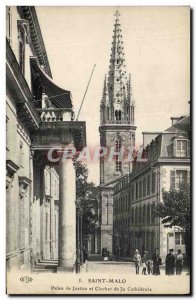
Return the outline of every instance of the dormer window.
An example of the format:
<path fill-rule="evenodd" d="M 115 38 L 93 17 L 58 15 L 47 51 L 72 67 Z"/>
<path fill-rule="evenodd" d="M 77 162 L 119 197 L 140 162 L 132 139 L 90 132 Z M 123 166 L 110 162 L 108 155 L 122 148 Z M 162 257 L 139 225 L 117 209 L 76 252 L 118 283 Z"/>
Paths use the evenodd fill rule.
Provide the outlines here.
<path fill-rule="evenodd" d="M 186 139 L 179 138 L 174 140 L 174 156 L 179 157 L 190 157 L 190 141 L 187 139 Z"/>

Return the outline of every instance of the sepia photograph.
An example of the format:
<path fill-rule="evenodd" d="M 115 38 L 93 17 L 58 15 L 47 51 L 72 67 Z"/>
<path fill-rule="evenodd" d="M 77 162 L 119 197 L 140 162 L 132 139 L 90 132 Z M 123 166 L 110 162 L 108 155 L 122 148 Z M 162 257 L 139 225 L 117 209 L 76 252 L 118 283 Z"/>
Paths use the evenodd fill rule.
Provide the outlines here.
<path fill-rule="evenodd" d="M 11 295 L 191 295 L 191 114 L 191 8 L 186 6 L 59 6 L 52 6 L 6 6 L 6 117 L 6 227 L 6 294 Z"/>

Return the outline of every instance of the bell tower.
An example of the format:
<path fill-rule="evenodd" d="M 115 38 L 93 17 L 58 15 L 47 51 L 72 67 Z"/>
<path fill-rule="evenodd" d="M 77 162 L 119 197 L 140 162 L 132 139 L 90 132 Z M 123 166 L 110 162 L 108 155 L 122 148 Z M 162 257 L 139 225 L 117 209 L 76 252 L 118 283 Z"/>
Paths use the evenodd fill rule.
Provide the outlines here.
<path fill-rule="evenodd" d="M 119 14 L 118 10 L 115 14 L 115 22 L 113 32 L 113 37 L 110 60 L 108 76 L 105 75 L 103 91 L 100 108 L 100 125 L 99 129 L 100 135 L 100 142 L 101 146 L 108 147 L 108 151 L 113 146 L 118 152 L 123 145 L 127 149 L 135 146 L 135 133 L 136 127 L 134 124 L 134 101 L 132 93 L 131 80 L 131 75 L 126 72 L 124 49 L 122 35 L 121 25 L 119 21 Z M 100 183 L 104 184 L 118 176 L 123 175 L 131 171 L 131 165 L 126 161 L 120 161 L 117 154 L 112 161 L 101 159 L 100 164 Z"/>
<path fill-rule="evenodd" d="M 134 101 L 132 93 L 131 76 L 126 70 L 124 49 L 121 26 L 119 18 L 120 14 L 119 11 L 116 11 L 113 33 L 109 67 L 109 71 L 104 80 L 103 93 L 100 106 L 100 125 L 99 129 L 100 135 L 100 145 L 107 148 L 109 152 L 114 151 L 113 158 L 105 157 L 100 157 L 100 176 L 101 198 L 101 249 L 106 246 L 110 252 L 112 252 L 113 230 L 113 191 L 116 180 L 120 177 L 131 172 L 131 162 L 126 159 L 122 159 L 120 154 L 123 149 L 125 154 L 127 150 L 130 151 L 135 145 L 135 133 L 136 127 L 134 123 Z"/>

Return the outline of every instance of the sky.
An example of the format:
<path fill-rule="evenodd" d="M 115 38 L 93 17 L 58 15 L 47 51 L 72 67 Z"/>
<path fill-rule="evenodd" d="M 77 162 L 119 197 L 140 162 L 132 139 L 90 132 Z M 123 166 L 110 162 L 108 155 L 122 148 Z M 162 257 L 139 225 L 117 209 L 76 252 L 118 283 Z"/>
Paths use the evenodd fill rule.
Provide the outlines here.
<path fill-rule="evenodd" d="M 171 117 L 189 114 L 190 86 L 190 53 L 189 10 L 185 7 L 118 7 L 121 15 L 120 20 L 124 44 L 126 70 L 132 76 L 132 88 L 135 104 L 136 145 L 142 144 L 142 131 L 162 131 L 171 125 Z M 100 121 L 99 108 L 102 95 L 104 76 L 108 71 L 114 22 L 115 7 L 37 7 L 36 9 L 54 81 L 60 87 L 71 91 L 76 116 L 83 97 L 94 63 L 96 67 L 79 117 L 79 121 L 86 121 L 87 137 L 87 144 L 92 150 L 99 145 L 99 129 Z M 99 185 L 99 162 L 92 162 L 87 164 L 89 171 L 89 180 Z"/>

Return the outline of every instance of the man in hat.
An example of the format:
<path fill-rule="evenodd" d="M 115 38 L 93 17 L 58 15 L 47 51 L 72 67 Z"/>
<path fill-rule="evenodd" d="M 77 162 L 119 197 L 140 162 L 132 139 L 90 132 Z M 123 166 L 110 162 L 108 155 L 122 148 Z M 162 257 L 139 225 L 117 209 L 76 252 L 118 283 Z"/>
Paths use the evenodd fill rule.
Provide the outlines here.
<path fill-rule="evenodd" d="M 139 269 L 141 262 L 141 254 L 140 256 L 139 251 L 140 250 L 136 249 L 134 257 L 135 266 L 136 270 L 136 275 L 139 274 Z"/>

